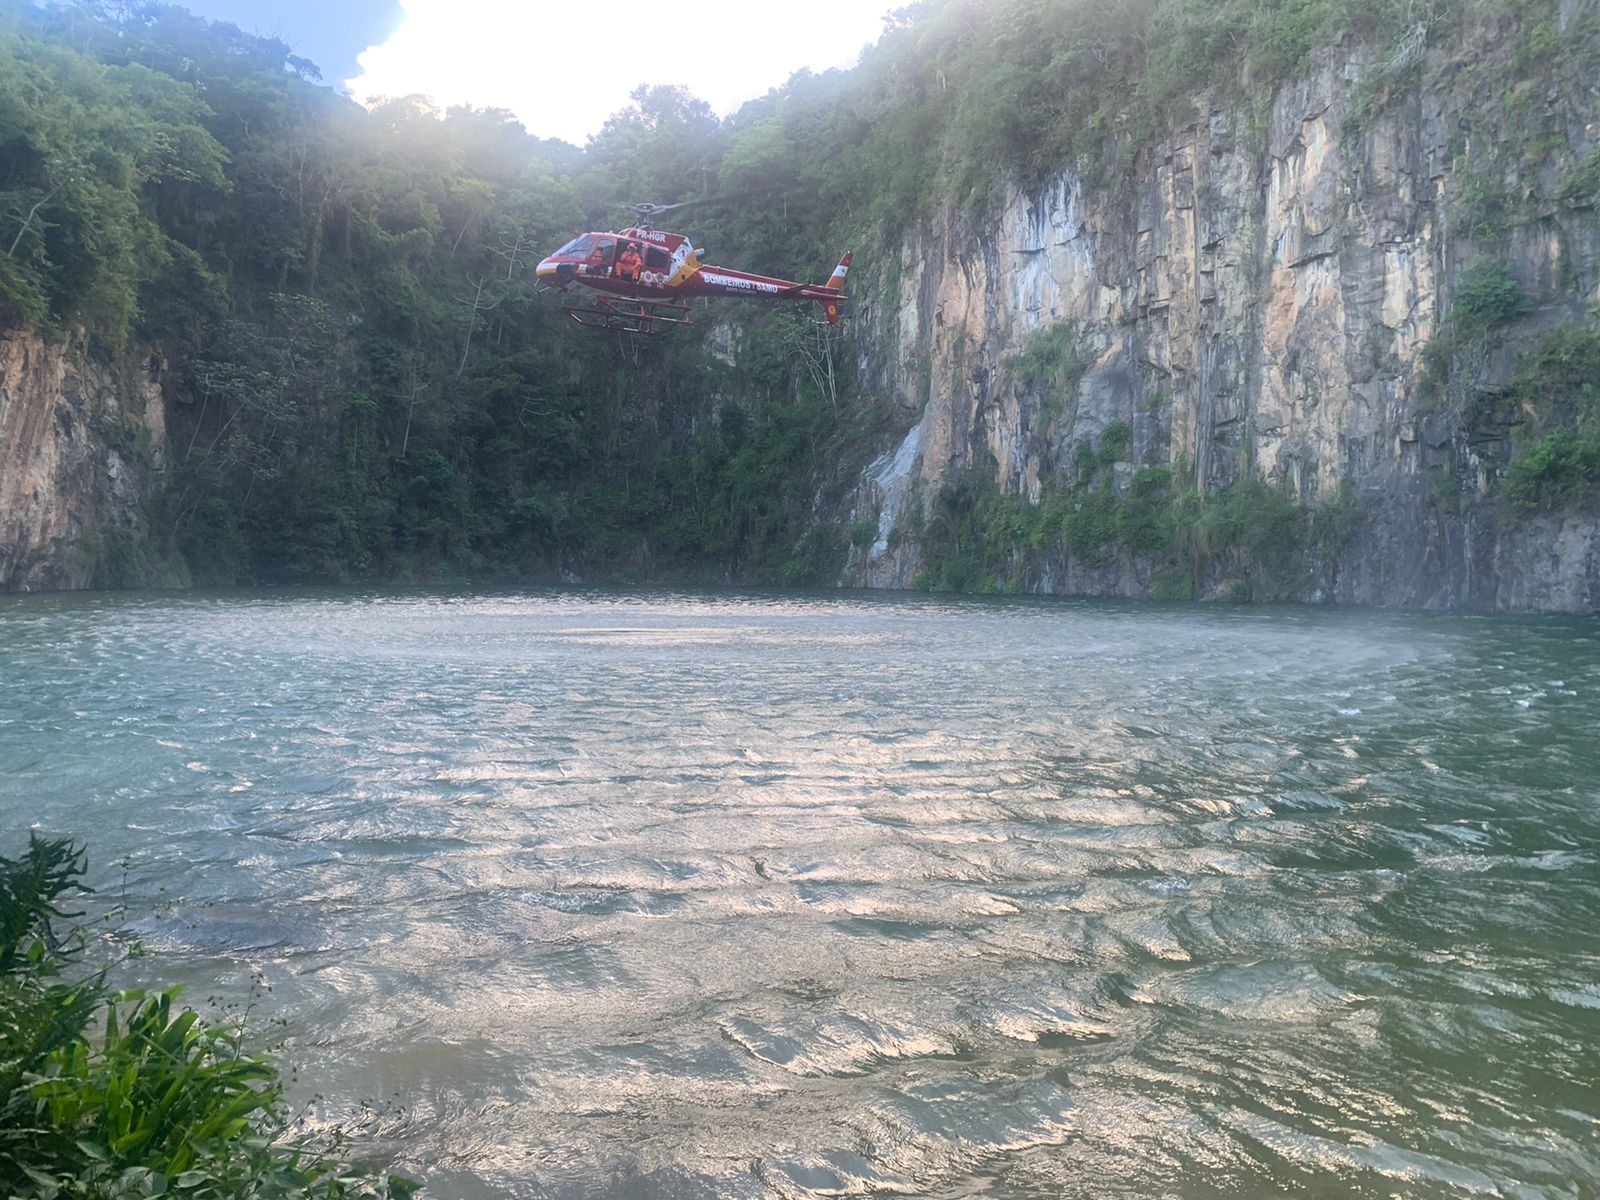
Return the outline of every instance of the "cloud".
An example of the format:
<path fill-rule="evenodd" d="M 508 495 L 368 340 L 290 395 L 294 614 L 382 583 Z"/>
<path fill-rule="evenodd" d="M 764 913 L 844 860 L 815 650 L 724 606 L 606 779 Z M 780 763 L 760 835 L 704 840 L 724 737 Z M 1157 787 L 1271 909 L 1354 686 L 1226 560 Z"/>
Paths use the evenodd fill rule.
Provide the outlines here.
<path fill-rule="evenodd" d="M 780 84 L 801 67 L 819 71 L 853 64 L 863 46 L 877 40 L 884 14 L 902 0 L 682 0 L 669 6 L 654 0 L 612 0 L 590 5 L 578 0 L 403 0 L 404 17 L 392 36 L 358 56 L 361 73 L 345 85 L 358 100 L 424 93 L 444 107 L 462 103 L 512 110 L 534 134 L 582 143 L 615 111 L 627 105 L 630 92 L 641 83 L 684 85 L 723 115 Z"/>

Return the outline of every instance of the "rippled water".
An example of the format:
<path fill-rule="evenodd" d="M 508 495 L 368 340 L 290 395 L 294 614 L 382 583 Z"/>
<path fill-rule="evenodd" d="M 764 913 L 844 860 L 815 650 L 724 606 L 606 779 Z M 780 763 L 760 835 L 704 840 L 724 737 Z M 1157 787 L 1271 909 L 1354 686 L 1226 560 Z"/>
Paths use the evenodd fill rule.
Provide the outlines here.
<path fill-rule="evenodd" d="M 0 791 L 8 850 L 28 823 L 88 838 L 104 884 L 122 890 L 161 973 L 236 1000 L 264 975 L 261 1016 L 284 1015 L 316 1121 L 349 1116 L 364 1098 L 400 1097 L 379 1136 L 444 1197 L 797 1196 L 868 1192 L 985 1196 L 1594 1195 L 1600 1183 L 1600 625 L 1596 621 L 1428 618 L 1373 613 L 809 596 L 540 595 L 324 595 L 0 599 Z"/>

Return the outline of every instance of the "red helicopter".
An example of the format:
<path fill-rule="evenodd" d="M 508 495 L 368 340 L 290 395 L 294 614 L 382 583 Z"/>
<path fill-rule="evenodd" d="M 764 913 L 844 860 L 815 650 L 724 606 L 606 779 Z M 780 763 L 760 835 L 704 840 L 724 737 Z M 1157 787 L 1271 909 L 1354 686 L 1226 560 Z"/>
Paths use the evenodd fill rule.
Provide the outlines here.
<path fill-rule="evenodd" d="M 700 253 L 685 236 L 654 229 L 652 222 L 658 215 L 699 201 L 671 205 L 635 204 L 636 225 L 620 232 L 594 232 L 582 234 L 538 263 L 537 276 L 563 292 L 578 282 L 600 293 L 564 308 L 573 320 L 586 327 L 641 332 L 667 325 L 692 325 L 688 304 L 689 296 L 811 300 L 821 303 L 828 325 L 838 325 L 841 306 L 849 301 L 842 291 L 853 253 L 845 253 L 826 284 L 810 285 L 704 264 Z"/>

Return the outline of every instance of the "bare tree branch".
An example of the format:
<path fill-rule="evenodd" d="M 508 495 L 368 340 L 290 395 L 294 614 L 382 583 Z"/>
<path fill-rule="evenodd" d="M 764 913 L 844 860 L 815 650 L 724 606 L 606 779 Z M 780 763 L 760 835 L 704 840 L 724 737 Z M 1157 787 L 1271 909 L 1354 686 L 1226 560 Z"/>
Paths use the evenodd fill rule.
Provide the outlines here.
<path fill-rule="evenodd" d="M 37 202 L 30 209 L 10 247 L 7 252 L 8 259 L 13 257 L 17 248 L 35 216 L 41 207 L 51 199 L 62 186 L 58 183 Z"/>

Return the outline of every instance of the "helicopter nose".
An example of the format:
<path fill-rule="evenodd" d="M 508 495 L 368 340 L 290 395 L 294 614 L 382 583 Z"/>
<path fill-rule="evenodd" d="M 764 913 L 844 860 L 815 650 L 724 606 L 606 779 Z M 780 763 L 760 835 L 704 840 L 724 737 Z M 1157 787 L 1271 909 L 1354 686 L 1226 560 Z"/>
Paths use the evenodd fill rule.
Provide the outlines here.
<path fill-rule="evenodd" d="M 541 283 L 547 283 L 563 289 L 570 284 L 576 273 L 576 267 L 570 262 L 563 262 L 553 257 L 542 260 L 536 268 L 537 280 Z"/>

